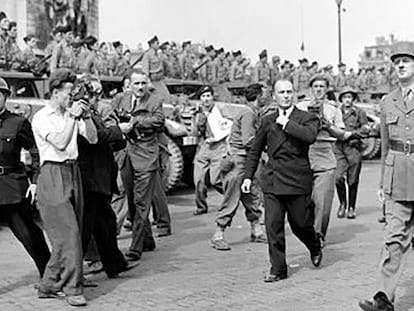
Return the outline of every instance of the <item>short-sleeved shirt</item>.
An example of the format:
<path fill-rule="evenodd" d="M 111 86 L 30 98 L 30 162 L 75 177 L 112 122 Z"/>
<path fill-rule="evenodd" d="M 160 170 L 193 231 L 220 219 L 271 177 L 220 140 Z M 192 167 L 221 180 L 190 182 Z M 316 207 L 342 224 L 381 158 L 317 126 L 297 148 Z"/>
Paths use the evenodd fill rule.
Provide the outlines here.
<path fill-rule="evenodd" d="M 41 166 L 45 161 L 62 162 L 69 160 L 77 160 L 78 156 L 78 151 L 77 138 L 78 134 L 84 136 L 86 139 L 86 126 L 84 120 L 77 120 L 77 124 L 74 128 L 71 139 L 67 147 L 63 150 L 59 150 L 46 139 L 52 133 L 62 132 L 66 124 L 71 121 L 68 110 L 61 114 L 58 113 L 49 106 L 45 106 L 34 115 L 32 122 L 32 126 L 35 139 L 39 152 Z"/>

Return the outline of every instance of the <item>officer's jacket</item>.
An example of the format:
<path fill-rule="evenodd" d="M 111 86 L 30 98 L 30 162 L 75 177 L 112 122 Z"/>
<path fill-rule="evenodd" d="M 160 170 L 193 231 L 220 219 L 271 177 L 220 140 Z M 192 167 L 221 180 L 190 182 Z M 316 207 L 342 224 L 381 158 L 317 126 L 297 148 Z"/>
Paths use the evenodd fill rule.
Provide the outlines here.
<path fill-rule="evenodd" d="M 203 82 L 210 84 L 216 82 L 217 76 L 216 65 L 214 61 L 209 57 L 206 58 L 202 61 L 207 63 L 200 68 L 200 77 Z"/>
<path fill-rule="evenodd" d="M 311 75 L 307 70 L 300 68 L 295 72 L 293 79 L 293 83 L 295 90 L 299 92 L 305 90 L 309 89 L 309 83 L 311 76 Z"/>
<path fill-rule="evenodd" d="M 271 82 L 271 71 L 270 67 L 267 63 L 265 64 L 259 61 L 256 65 L 254 69 L 253 76 L 253 82 L 257 83 L 260 82 L 265 82 L 266 84 L 270 84 Z"/>
<path fill-rule="evenodd" d="M 227 63 L 223 60 L 221 60 L 218 58 L 215 59 L 216 72 L 217 78 L 217 82 L 220 83 L 228 81 L 229 75 Z"/>
<path fill-rule="evenodd" d="M 144 55 L 142 59 L 142 69 L 151 80 L 159 80 L 163 78 L 164 77 L 163 66 L 162 62 L 160 58 L 155 50 L 151 48 Z"/>
<path fill-rule="evenodd" d="M 113 75 L 118 76 L 123 76 L 128 70 L 130 66 L 130 65 L 127 59 L 122 55 L 115 54 L 111 60 L 111 67 Z"/>
<path fill-rule="evenodd" d="M 35 146 L 35 142 L 30 123 L 24 118 L 18 115 L 12 113 L 7 110 L 0 115 L 0 201 L 0 205 L 15 204 L 19 203 L 24 199 L 28 186 L 28 178 L 23 165 L 20 161 L 21 152 L 22 148 L 32 151 Z M 36 183 L 38 172 L 39 158 L 37 152 L 32 152 L 32 159 L 33 173 L 32 182 Z M 3 173 L 3 169 L 7 170 L 8 172 Z"/>
<path fill-rule="evenodd" d="M 50 64 L 50 68 L 51 72 L 55 71 L 58 68 L 64 68 L 73 69 L 75 64 L 75 58 L 72 47 L 68 45 L 69 44 L 62 40 L 62 42 L 58 43 L 55 47 L 52 54 Z"/>
<path fill-rule="evenodd" d="M 159 143 L 158 138 L 160 130 L 163 128 L 165 118 L 162 107 L 163 99 L 162 95 L 158 94 L 155 89 L 144 96 L 131 111 L 132 103 L 132 92 L 130 91 L 115 97 L 111 105 L 118 111 L 124 111 L 128 112 L 133 116 L 134 130 L 138 134 L 135 140 L 128 140 L 127 144 L 126 153 L 130 159 L 135 170 L 140 171 L 151 171 L 157 169 L 159 166 L 158 156 L 159 158 Z M 142 137 L 138 136 L 141 132 Z"/>
<path fill-rule="evenodd" d="M 243 80 L 244 76 L 244 71 L 242 65 L 239 64 L 235 61 L 232 66 L 231 68 L 230 75 L 230 81 Z"/>
<path fill-rule="evenodd" d="M 381 162 L 381 170 L 380 187 L 383 187 L 384 193 L 390 196 L 391 200 L 414 201 L 414 155 L 413 151 L 414 137 L 414 97 L 410 100 L 404 101 L 401 88 L 397 88 L 385 97 L 381 103 L 381 139 L 382 143 Z M 395 141 L 406 144 L 406 152 L 391 150 L 391 144 Z"/>
<path fill-rule="evenodd" d="M 277 111 L 264 117 L 255 137 L 251 148 L 248 153 L 244 178 L 252 179 L 255 173 L 260 158 L 267 145 L 267 152 L 269 159 L 264 167 L 261 182 L 262 188 L 264 193 L 272 193 L 276 195 L 303 195 L 310 194 L 312 190 L 312 173 L 308 157 L 309 145 L 315 141 L 319 124 L 318 118 L 314 115 L 294 108 L 291 114 L 284 130 L 276 122 L 279 112 Z"/>

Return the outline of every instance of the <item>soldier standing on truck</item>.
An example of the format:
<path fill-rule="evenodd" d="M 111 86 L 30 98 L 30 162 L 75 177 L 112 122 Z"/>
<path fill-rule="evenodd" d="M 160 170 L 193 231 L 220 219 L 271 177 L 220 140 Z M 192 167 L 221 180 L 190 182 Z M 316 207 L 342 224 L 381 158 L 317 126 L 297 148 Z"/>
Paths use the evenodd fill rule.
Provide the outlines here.
<path fill-rule="evenodd" d="M 252 79 L 254 83 L 258 83 L 263 82 L 266 86 L 271 86 L 271 70 L 267 60 L 268 54 L 267 56 L 267 51 L 265 48 L 259 55 L 259 61 L 256 65 L 253 71 L 253 77 Z"/>
<path fill-rule="evenodd" d="M 214 61 L 214 62 L 216 69 L 216 82 L 218 83 L 222 83 L 228 81 L 228 69 L 226 65 L 225 58 L 224 50 L 225 49 L 221 48 L 217 50 L 216 51 L 216 57 Z"/>
<path fill-rule="evenodd" d="M 35 68 L 36 64 L 38 63 L 38 59 L 35 54 L 34 49 L 36 48 L 37 44 L 37 38 L 33 35 L 29 34 L 23 38 L 24 43 L 25 41 L 26 47 L 22 53 L 22 63 L 25 69 L 30 71 L 30 70 Z"/>
<path fill-rule="evenodd" d="M 110 67 L 113 75 L 116 76 L 122 76 L 126 74 L 129 68 L 128 62 L 123 54 L 123 45 L 120 41 L 116 41 L 112 43 L 112 44 L 115 50 L 115 53 L 111 60 L 111 65 Z"/>
<path fill-rule="evenodd" d="M 200 75 L 201 81 L 205 83 L 206 84 L 213 84 L 215 83 L 217 78 L 216 67 L 214 60 L 215 56 L 215 51 L 214 46 L 210 45 L 205 48 L 207 54 L 203 60 L 202 61 L 200 65 L 203 64 L 203 65 L 200 69 Z"/>
<path fill-rule="evenodd" d="M 10 60 L 9 59 L 11 69 L 20 69 L 22 64 L 22 52 L 16 42 L 18 33 L 17 32 L 17 26 L 16 22 L 12 21 L 9 24 L 9 29 L 8 33 L 9 37 L 8 48 L 9 52 L 8 53 Z"/>
<path fill-rule="evenodd" d="M 197 75 L 193 72 L 194 60 L 194 56 L 191 51 L 191 41 L 184 41 L 182 44 L 182 52 L 180 56 L 179 55 L 179 60 L 183 79 L 195 79 Z"/>
<path fill-rule="evenodd" d="M 55 69 L 64 68 L 73 70 L 75 65 L 75 58 L 71 44 L 74 39 L 72 30 L 70 26 L 62 26 L 58 31 L 62 33 L 62 39 L 55 47 L 52 53 L 50 64 L 50 72 L 52 73 L 57 70 Z"/>
<path fill-rule="evenodd" d="M 231 66 L 230 75 L 230 81 L 243 81 L 244 77 L 244 72 L 243 63 L 242 65 L 243 59 L 242 54 L 240 50 L 239 50 L 235 52 L 234 51 L 233 56 L 234 60 Z"/>
<path fill-rule="evenodd" d="M 304 97 L 308 95 L 309 91 L 309 83 L 311 76 L 309 72 L 308 71 L 308 60 L 305 58 L 299 60 L 299 64 L 300 64 L 296 71 L 294 72 L 293 79 L 293 85 L 299 99 Z"/>

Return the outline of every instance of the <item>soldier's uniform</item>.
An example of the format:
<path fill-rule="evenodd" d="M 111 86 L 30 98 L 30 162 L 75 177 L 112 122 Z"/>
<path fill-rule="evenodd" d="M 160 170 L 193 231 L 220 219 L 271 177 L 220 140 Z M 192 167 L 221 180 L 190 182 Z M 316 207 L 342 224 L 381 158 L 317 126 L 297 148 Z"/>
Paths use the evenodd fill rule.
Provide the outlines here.
<path fill-rule="evenodd" d="M 26 192 L 29 186 L 28 179 L 24 166 L 20 161 L 20 154 L 22 149 L 31 150 L 35 145 L 33 134 L 30 124 L 27 120 L 22 117 L 5 110 L 0 111 L 0 212 L 2 219 L 6 220 L 12 232 L 23 245 L 34 261 L 41 276 L 43 275 L 46 265 L 50 257 L 50 253 L 42 231 L 34 222 L 30 210 L 30 203 L 26 197 Z M 33 164 L 33 175 L 30 182 L 36 183 L 38 172 L 39 158 L 37 153 L 32 152 Z M 9 93 L 6 82 L 0 78 L 0 89 L 3 94 Z"/>
<path fill-rule="evenodd" d="M 21 63 L 24 64 L 24 68 L 27 70 L 33 69 L 36 65 L 38 63 L 38 59 L 35 54 L 33 50 L 28 47 L 27 47 L 23 50 L 22 54 Z"/>
<path fill-rule="evenodd" d="M 298 94 L 298 97 L 306 95 L 308 95 L 309 91 L 309 82 L 311 78 L 311 75 L 306 68 L 299 67 L 295 72 L 293 76 L 293 84 L 294 88 Z"/>
<path fill-rule="evenodd" d="M 63 40 L 56 45 L 54 49 L 51 57 L 50 66 L 50 71 L 53 72 L 57 70 L 55 69 L 61 68 L 65 68 L 73 70 L 75 66 L 75 59 L 72 47 L 64 40 Z"/>
<path fill-rule="evenodd" d="M 327 232 L 335 189 L 335 179 L 336 159 L 333 150 L 333 145 L 337 138 L 333 136 L 327 128 L 320 128 L 316 139 L 315 143 L 310 146 L 309 153 L 309 158 L 313 175 L 313 186 L 312 199 L 315 205 L 315 229 L 323 243 Z M 297 106 L 299 109 L 316 113 L 320 118 L 324 118 L 330 125 L 341 129 L 345 128 L 342 117 L 341 111 L 335 102 L 326 99 L 318 103 L 313 99 L 300 102 Z"/>
<path fill-rule="evenodd" d="M 10 66 L 11 69 L 18 70 L 22 68 L 23 62 L 23 56 L 22 52 L 17 44 L 15 40 L 10 38 L 9 43 L 8 50 L 8 54 Z"/>
<path fill-rule="evenodd" d="M 244 79 L 244 71 L 243 66 L 236 61 L 235 60 L 231 67 L 230 76 L 230 81 L 243 81 Z"/>
<path fill-rule="evenodd" d="M 200 77 L 202 81 L 206 84 L 213 84 L 216 82 L 217 78 L 217 71 L 216 64 L 213 59 L 214 56 L 208 55 L 202 60 L 201 64 L 205 64 L 200 68 Z M 206 51 L 209 55 L 214 50 L 213 46 L 210 45 L 206 47 Z"/>
<path fill-rule="evenodd" d="M 7 68 L 8 66 L 8 44 L 9 38 L 6 31 L 2 31 L 0 34 L 0 68 Z"/>
<path fill-rule="evenodd" d="M 267 61 L 267 51 L 263 50 L 259 55 L 260 60 L 256 65 L 253 70 L 253 74 L 252 81 L 254 83 L 258 83 L 262 82 L 270 86 L 271 84 L 271 70 L 269 65 Z M 265 61 L 261 61 L 265 58 L 266 58 Z"/>
<path fill-rule="evenodd" d="M 353 105 L 346 111 L 343 105 L 341 109 L 346 131 L 352 132 L 351 137 L 347 140 L 338 140 L 334 146 L 334 152 L 337 160 L 336 177 L 336 186 L 338 197 L 340 202 L 340 206 L 338 210 L 338 217 L 343 218 L 347 209 L 347 201 L 348 203 L 348 207 L 347 218 L 355 218 L 355 213 L 357 194 L 362 161 L 362 152 L 361 154 L 362 143 L 361 139 L 369 130 L 367 129 L 368 121 L 366 113 L 361 109 Z M 350 88 L 345 88 L 339 95 L 339 101 L 341 101 L 342 96 L 348 93 L 352 94 L 355 101 L 356 93 Z M 348 187 L 348 201 L 347 198 L 347 193 L 345 183 L 345 176 Z"/>
<path fill-rule="evenodd" d="M 121 54 L 122 55 L 115 54 L 111 60 L 111 69 L 114 76 L 121 76 L 125 75 L 130 67 L 130 65 L 128 61 L 125 57 L 125 56 Z"/>
<path fill-rule="evenodd" d="M 96 69 L 98 75 L 109 75 L 110 73 L 110 62 L 106 55 L 104 55 L 101 53 L 97 53 L 95 61 L 95 65 Z"/>

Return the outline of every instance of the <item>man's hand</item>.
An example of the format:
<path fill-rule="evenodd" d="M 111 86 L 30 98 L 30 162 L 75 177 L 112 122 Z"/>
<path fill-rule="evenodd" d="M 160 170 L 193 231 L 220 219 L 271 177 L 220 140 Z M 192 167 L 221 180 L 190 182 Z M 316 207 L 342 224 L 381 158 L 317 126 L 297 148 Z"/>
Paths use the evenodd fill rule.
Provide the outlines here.
<path fill-rule="evenodd" d="M 133 124 L 128 122 L 121 122 L 123 123 L 119 123 L 118 125 L 122 132 L 122 133 L 126 134 L 130 132 L 133 128 Z"/>
<path fill-rule="evenodd" d="M 33 204 L 36 198 L 36 194 L 37 186 L 36 184 L 30 184 L 26 192 L 26 193 L 25 197 L 27 198 L 31 197 L 31 204 Z"/>
<path fill-rule="evenodd" d="M 276 120 L 276 123 L 282 126 L 282 128 L 284 128 L 288 122 L 289 120 L 289 118 L 288 117 L 283 115 L 279 115 Z"/>
<path fill-rule="evenodd" d="M 353 133 L 350 131 L 346 131 L 344 134 L 344 140 L 348 140 L 352 135 Z"/>
<path fill-rule="evenodd" d="M 71 115 L 72 116 L 76 118 L 80 117 L 82 114 L 87 108 L 87 106 L 81 101 L 78 101 L 74 102 L 69 110 L 68 110 Z"/>
<path fill-rule="evenodd" d="M 242 185 L 241 184 L 241 189 L 243 193 L 250 193 L 251 189 L 251 179 L 244 179 Z"/>
<path fill-rule="evenodd" d="M 380 188 L 377 192 L 377 196 L 381 204 L 383 204 L 385 200 L 385 196 L 384 192 L 382 188 Z"/>

